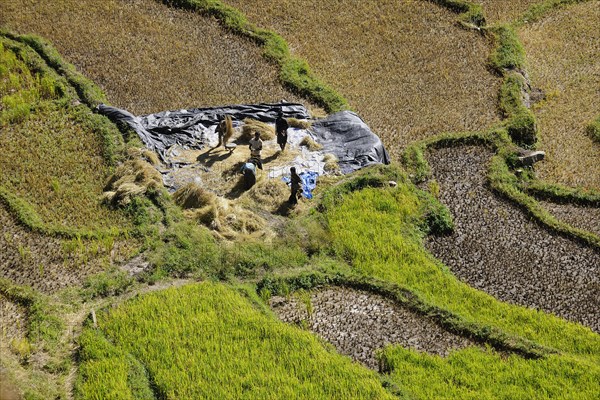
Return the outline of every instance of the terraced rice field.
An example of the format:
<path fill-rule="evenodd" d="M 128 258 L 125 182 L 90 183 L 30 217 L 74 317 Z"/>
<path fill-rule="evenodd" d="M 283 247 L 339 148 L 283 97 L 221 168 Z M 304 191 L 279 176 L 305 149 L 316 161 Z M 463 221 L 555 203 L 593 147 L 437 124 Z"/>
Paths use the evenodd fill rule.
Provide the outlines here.
<path fill-rule="evenodd" d="M 443 132 L 480 130 L 498 121 L 496 102 L 500 81 L 485 66 L 491 47 L 485 39 L 475 33 L 461 29 L 456 23 L 457 15 L 445 9 L 425 1 L 390 1 L 364 2 L 348 1 L 327 2 L 317 1 L 229 0 L 225 2 L 243 11 L 251 22 L 280 33 L 288 42 L 293 53 L 307 60 L 314 72 L 347 98 L 351 106 L 383 140 L 395 158 L 407 143 Z"/>
<path fill-rule="evenodd" d="M 398 345 L 421 352 L 445 356 L 458 349 L 477 345 L 472 340 L 455 334 L 444 329 L 428 318 L 410 311 L 381 296 L 370 293 L 342 287 L 332 287 L 288 297 L 272 297 L 269 304 L 282 321 L 301 325 L 304 321 L 310 330 L 334 345 L 340 353 L 347 355 L 373 369 L 378 370 L 379 364 L 375 351 L 382 350 L 389 345 Z"/>
<path fill-rule="evenodd" d="M 277 398 L 382 399 L 393 398 L 381 385 L 375 373 L 326 348 L 310 333 L 283 324 L 262 313 L 241 293 L 220 284 L 202 283 L 140 296 L 99 315 L 99 329 L 87 328 L 82 337 L 82 364 L 77 393 L 81 399 L 104 398 L 112 393 L 118 393 L 131 398 L 140 398 L 140 392 L 162 398 L 184 398 L 188 399 L 211 398 L 227 399 L 244 398 Z M 153 384 L 151 393 L 145 372 L 136 371 L 134 359 L 143 364 Z"/>
<path fill-rule="evenodd" d="M 0 24 L 18 33 L 34 33 L 52 41 L 64 58 L 103 88 L 112 104 L 138 114 L 149 113 L 180 108 L 242 103 L 275 102 L 280 100 L 297 101 L 296 97 L 282 88 L 278 81 L 278 72 L 275 66 L 269 64 L 262 58 L 260 49 L 252 43 L 224 31 L 215 20 L 184 11 L 172 9 L 154 0 L 111 0 L 105 1 L 45 0 L 33 2 L 24 0 L 13 0 L 0 2 Z"/>
<path fill-rule="evenodd" d="M 590 327 L 600 333 L 600 323 L 598 290 L 600 273 L 600 251 L 562 237 L 541 227 L 513 205 L 499 198 L 485 187 L 486 166 L 492 153 L 482 147 L 472 147 L 444 148 L 430 153 L 429 157 L 434 176 L 440 186 L 441 200 L 448 205 L 455 219 L 456 229 L 451 236 L 430 236 L 427 240 L 427 246 L 434 255 L 448 265 L 457 277 L 471 286 L 487 292 L 501 300 L 547 311 Z"/>
<path fill-rule="evenodd" d="M 555 10 L 538 22 L 526 25 L 520 29 L 519 35 L 526 49 L 528 68 L 533 86 L 542 89 L 546 96 L 546 100 L 536 105 L 534 111 L 538 121 L 541 139 L 539 148 L 547 152 L 547 159 L 536 167 L 541 178 L 571 186 L 581 186 L 589 188 L 600 188 L 600 148 L 585 132 L 585 126 L 600 114 L 600 31 L 598 27 L 600 20 L 600 1 L 589 1 L 562 9 Z"/>
<path fill-rule="evenodd" d="M 73 239 L 60 239 L 32 232 L 18 224 L 0 203 L 0 277 L 6 278 L 17 284 L 30 286 L 42 292 L 55 292 L 66 287 L 79 284 L 87 277 L 95 273 L 101 272 L 113 262 L 122 262 L 131 256 L 132 250 L 136 246 L 126 241 L 116 242 L 110 238 L 98 241 L 88 241 Z"/>

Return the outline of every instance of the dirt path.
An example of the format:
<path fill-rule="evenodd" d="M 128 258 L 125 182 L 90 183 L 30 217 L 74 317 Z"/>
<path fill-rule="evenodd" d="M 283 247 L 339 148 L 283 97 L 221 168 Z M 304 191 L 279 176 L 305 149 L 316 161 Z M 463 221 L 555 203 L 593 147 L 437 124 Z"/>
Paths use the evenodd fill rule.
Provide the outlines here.
<path fill-rule="evenodd" d="M 455 220 L 455 233 L 446 237 L 427 237 L 426 246 L 434 255 L 445 263 L 459 279 L 494 296 L 500 300 L 546 311 L 572 321 L 579 322 L 600 333 L 600 251 L 583 245 L 551 232 L 539 225 L 518 208 L 491 192 L 486 185 L 486 166 L 493 153 L 482 147 L 465 146 L 431 151 L 427 155 L 435 178 L 440 185 L 441 201 L 449 207 Z"/>

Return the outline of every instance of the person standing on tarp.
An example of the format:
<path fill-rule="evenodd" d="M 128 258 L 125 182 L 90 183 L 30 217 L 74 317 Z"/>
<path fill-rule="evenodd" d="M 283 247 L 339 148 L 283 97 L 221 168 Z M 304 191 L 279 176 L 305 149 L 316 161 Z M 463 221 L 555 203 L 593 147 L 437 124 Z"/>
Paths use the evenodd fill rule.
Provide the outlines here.
<path fill-rule="evenodd" d="M 287 130 L 289 126 L 287 120 L 283 116 L 283 111 L 280 109 L 278 112 L 277 118 L 275 124 L 276 128 L 277 142 L 280 147 L 282 152 L 284 151 L 288 138 L 287 134 Z"/>
<path fill-rule="evenodd" d="M 262 169 L 261 151 L 263 147 L 263 143 L 260 137 L 260 133 L 257 131 L 255 134 L 254 138 L 249 141 L 249 147 L 251 154 L 251 158 L 255 163 L 259 169 Z"/>
<path fill-rule="evenodd" d="M 220 147 L 221 145 L 225 145 L 224 140 L 224 136 L 226 132 L 226 121 L 223 115 L 218 115 L 219 122 L 215 131 L 217 133 L 219 142 L 218 143 L 217 147 Z"/>
<path fill-rule="evenodd" d="M 297 174 L 295 166 L 290 168 L 291 178 L 290 182 L 291 184 L 291 193 L 287 203 L 294 204 L 298 204 L 298 197 L 301 192 L 302 188 L 302 181 L 301 177 Z"/>

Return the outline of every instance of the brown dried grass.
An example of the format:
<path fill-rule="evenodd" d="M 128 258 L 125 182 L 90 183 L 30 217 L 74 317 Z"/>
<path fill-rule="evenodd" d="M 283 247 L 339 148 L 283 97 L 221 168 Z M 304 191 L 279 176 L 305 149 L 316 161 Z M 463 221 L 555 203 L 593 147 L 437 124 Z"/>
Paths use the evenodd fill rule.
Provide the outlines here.
<path fill-rule="evenodd" d="M 287 118 L 287 121 L 290 127 L 294 128 L 303 129 L 309 129 L 312 125 L 311 121 L 307 120 L 303 120 L 295 118 Z"/>
<path fill-rule="evenodd" d="M 108 179 L 103 196 L 103 200 L 107 202 L 122 206 L 129 204 L 132 198 L 138 196 L 146 194 L 149 191 L 155 191 L 163 186 L 161 174 L 149 163 L 141 159 L 131 159 L 126 161 L 118 167 L 114 174 Z"/>
<path fill-rule="evenodd" d="M 542 1 L 543 0 L 472 0 L 474 3 L 482 5 L 483 9 L 488 25 L 503 22 L 507 22 L 515 20 L 522 16 L 525 11 L 531 6 Z"/>
<path fill-rule="evenodd" d="M 387 2 L 345 0 L 336 2 L 280 0 L 226 0 L 225 2 L 241 10 L 253 22 L 264 28 L 275 30 L 287 40 L 296 55 L 306 59 L 315 73 L 348 99 L 349 103 L 383 140 L 393 157 L 397 158 L 402 148 L 410 142 L 447 131 L 481 130 L 498 121 L 496 106 L 500 80 L 489 71 L 486 64 L 492 45 L 475 32 L 465 30 L 456 25 L 457 15 L 443 8 L 426 1 L 409 1 Z"/>
<path fill-rule="evenodd" d="M 307 135 L 300 141 L 300 146 L 305 146 L 311 151 L 318 151 L 322 149 L 323 147 L 322 145 L 318 143 L 311 137 Z"/>
<path fill-rule="evenodd" d="M 173 194 L 173 198 L 176 204 L 185 209 L 198 208 L 202 208 L 208 205 L 214 204 L 216 199 L 216 195 L 195 183 L 190 183 L 180 188 Z"/>
<path fill-rule="evenodd" d="M 249 118 L 244 119 L 244 124 L 242 128 L 242 133 L 239 138 L 244 141 L 248 141 L 254 137 L 255 132 L 259 132 L 261 140 L 270 140 L 274 139 L 276 135 L 274 126 L 266 123 Z"/>
<path fill-rule="evenodd" d="M 229 240 L 235 240 L 241 237 L 252 237 L 259 238 L 272 237 L 273 234 L 266 221 L 255 213 L 241 206 L 234 201 L 222 198 L 216 198 L 214 202 L 199 209 L 188 212 L 187 215 L 214 231 L 217 236 Z"/>
<path fill-rule="evenodd" d="M 589 188 L 600 188 L 600 148 L 585 132 L 587 123 L 599 115 L 600 105 L 600 31 L 597 26 L 600 19 L 600 9 L 598 1 L 590 1 L 551 12 L 547 17 L 536 23 L 524 26 L 518 33 L 525 47 L 531 80 L 534 87 L 543 89 L 546 94 L 546 100 L 534 106 L 534 112 L 537 118 L 540 134 L 540 149 L 546 151 L 547 156 L 544 162 L 537 164 L 536 168 L 541 178 L 572 186 L 581 186 Z"/>
<path fill-rule="evenodd" d="M 137 114 L 141 114 L 185 107 L 239 103 L 272 102 L 282 100 L 301 101 L 285 89 L 279 84 L 277 68 L 262 57 L 260 48 L 247 40 L 228 33 L 220 27 L 216 21 L 193 13 L 168 7 L 154 0 L 139 0 L 125 1 L 63 0 L 45 1 L 12 0 L 0 2 L 0 25 L 20 33 L 34 33 L 51 40 L 65 58 L 105 90 L 111 103 Z"/>

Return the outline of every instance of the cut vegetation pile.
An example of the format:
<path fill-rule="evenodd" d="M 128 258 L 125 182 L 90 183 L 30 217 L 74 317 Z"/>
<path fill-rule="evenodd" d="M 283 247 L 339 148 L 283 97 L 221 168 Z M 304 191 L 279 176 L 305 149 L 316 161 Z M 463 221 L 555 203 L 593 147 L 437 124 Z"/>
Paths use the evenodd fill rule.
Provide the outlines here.
<path fill-rule="evenodd" d="M 520 28 L 519 35 L 525 48 L 527 59 L 527 66 L 533 86 L 542 90 L 546 99 L 533 107 L 537 119 L 540 135 L 540 149 L 545 150 L 548 158 L 536 168 L 541 178 L 570 186 L 580 186 L 590 188 L 600 188 L 600 147 L 586 131 L 588 124 L 596 118 L 600 112 L 600 96 L 598 90 L 600 86 L 600 31 L 597 26 L 600 19 L 600 7 L 598 1 L 588 1 L 565 8 L 554 10 L 538 22 L 527 24 Z"/>
<path fill-rule="evenodd" d="M 294 49 L 295 54 L 307 60 L 313 71 L 347 99 L 351 106 L 382 139 L 393 157 L 398 158 L 401 148 L 412 141 L 447 131 L 461 131 L 482 129 L 497 121 L 496 101 L 500 80 L 489 72 L 486 65 L 491 46 L 483 37 L 459 27 L 456 23 L 457 15 L 428 1 L 372 2 L 341 1 L 332 3 L 313 0 L 298 2 L 290 1 L 254 0 L 247 1 L 227 0 L 224 2 L 239 9 L 254 23 L 279 33 Z"/>
<path fill-rule="evenodd" d="M 0 25 L 19 33 L 35 33 L 53 42 L 61 54 L 105 90 L 112 104 L 138 115 L 185 107 L 191 107 L 279 101 L 284 98 L 289 101 L 299 101 L 297 97 L 282 88 L 278 81 L 278 70 L 263 59 L 260 49 L 248 41 L 227 33 L 214 20 L 189 12 L 170 8 L 154 0 L 141 0 L 127 1 L 111 0 L 100 2 L 89 0 L 81 1 L 71 0 L 30 2 L 22 0 L 0 2 Z"/>

